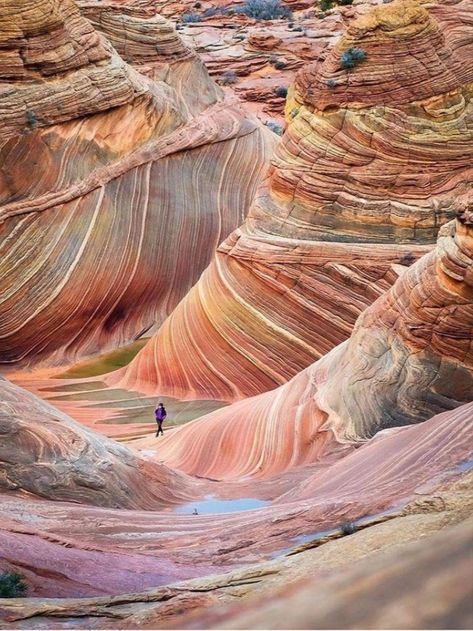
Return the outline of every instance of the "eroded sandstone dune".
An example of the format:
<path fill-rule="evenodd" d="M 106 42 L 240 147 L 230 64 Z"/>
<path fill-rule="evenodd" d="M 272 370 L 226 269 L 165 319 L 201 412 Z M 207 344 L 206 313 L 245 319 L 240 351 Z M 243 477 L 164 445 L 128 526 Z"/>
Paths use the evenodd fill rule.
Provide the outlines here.
<path fill-rule="evenodd" d="M 245 113 L 240 104 L 225 100 L 196 55 L 185 48 L 169 23 L 156 18 L 147 33 L 149 47 L 155 46 L 156 80 L 140 74 L 120 58 L 105 38 L 84 18 L 71 0 L 29 0 L 20 6 L 10 0 L 2 0 L 0 23 L 0 119 L 0 362 L 7 366 L 43 361 L 57 363 L 123 344 L 166 317 L 199 276 L 219 242 L 243 220 L 274 142 L 272 136 Z M 169 59 L 160 65 L 169 47 Z"/>
<path fill-rule="evenodd" d="M 128 448 L 91 431 L 78 424 L 61 412 L 22 389 L 0 378 L 0 492 L 12 491 L 19 494 L 18 501 L 25 491 L 28 496 L 117 508 L 155 509 L 174 504 L 189 497 L 190 483 L 185 477 L 162 466 L 142 460 Z"/>
<path fill-rule="evenodd" d="M 219 478 L 232 478 L 250 474 L 265 476 L 322 458 L 342 443 L 363 441 L 382 429 L 416 423 L 442 411 L 452 409 L 471 400 L 473 387 L 473 221 L 470 197 L 457 202 L 464 207 L 456 221 L 448 223 L 441 229 L 437 247 L 410 267 L 385 294 L 373 303 L 358 319 L 351 337 L 317 362 L 277 389 L 234 404 L 176 430 L 161 442 L 159 455 L 169 464 L 190 473 Z"/>
<path fill-rule="evenodd" d="M 456 199 L 467 192 L 472 177 L 473 125 L 471 94 L 472 66 L 466 61 L 473 49 L 471 5 L 444 6 L 440 23 L 425 9 L 409 0 L 397 0 L 355 20 L 325 60 L 303 67 L 287 100 L 288 128 L 274 156 L 264 184 L 259 189 L 246 222 L 218 248 L 214 259 L 199 281 L 128 368 L 110 378 L 110 382 L 141 391 L 193 398 L 237 399 L 263 392 L 283 383 L 348 337 L 359 314 L 394 283 L 405 267 L 429 250 L 440 226 L 454 215 Z M 366 58 L 351 69 L 341 68 L 341 54 L 351 48 L 361 48 Z"/>

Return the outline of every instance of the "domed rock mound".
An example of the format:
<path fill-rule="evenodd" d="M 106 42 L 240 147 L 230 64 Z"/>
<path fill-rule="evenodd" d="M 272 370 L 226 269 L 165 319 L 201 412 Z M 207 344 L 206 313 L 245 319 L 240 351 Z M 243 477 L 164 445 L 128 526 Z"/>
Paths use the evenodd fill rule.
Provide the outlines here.
<path fill-rule="evenodd" d="M 392 288 L 370 306 L 358 319 L 351 337 L 280 388 L 234 404 L 176 430 L 160 444 L 160 456 L 169 465 L 190 473 L 219 478 L 233 478 L 250 475 L 266 476 L 277 474 L 299 465 L 316 462 L 348 444 L 362 442 L 380 430 L 416 423 L 470 401 L 473 388 L 473 206 L 466 206 L 456 222 L 450 222 L 441 229 L 437 247 L 414 264 L 399 278 Z"/>
<path fill-rule="evenodd" d="M 288 127 L 244 225 L 232 234 L 217 250 L 216 257 L 197 284 L 127 369 L 110 377 L 110 382 L 147 392 L 189 397 L 235 400 L 279 386 L 348 337 L 359 314 L 394 283 L 404 269 L 432 247 L 440 225 L 454 216 L 455 199 L 466 191 L 473 176 L 473 107 L 471 96 L 473 36 L 462 29 L 469 13 L 452 6 L 442 8 L 442 28 L 427 11 L 409 0 L 399 0 L 377 8 L 353 23 L 324 62 L 316 62 L 301 70 L 287 101 Z"/>
<path fill-rule="evenodd" d="M 20 495 L 35 496 L 51 499 L 114 508 L 158 509 L 184 500 L 188 497 L 190 483 L 186 477 L 163 466 L 141 460 L 129 449 L 81 426 L 65 415 L 26 391 L 0 378 L 0 492 L 14 491 Z"/>
<path fill-rule="evenodd" d="M 169 45 L 180 61 L 161 68 L 170 83 L 150 80 L 125 63 L 102 35 L 98 34 L 71 0 L 28 0 L 21 4 L 5 0 L 0 18 L 0 260 L 0 363 L 6 366 L 46 362 L 59 364 L 134 340 L 143 331 L 162 321 L 197 279 L 210 260 L 213 249 L 243 220 L 273 145 L 270 132 L 248 117 L 237 102 L 227 102 L 205 72 L 200 60 L 183 47 L 171 26 L 155 17 L 157 28 L 148 32 L 150 45 Z"/>

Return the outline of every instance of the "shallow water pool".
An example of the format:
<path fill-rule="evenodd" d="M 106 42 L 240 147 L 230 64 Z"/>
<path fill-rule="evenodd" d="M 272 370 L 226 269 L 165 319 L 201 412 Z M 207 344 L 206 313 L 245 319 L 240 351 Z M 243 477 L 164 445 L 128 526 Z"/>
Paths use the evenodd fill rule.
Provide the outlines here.
<path fill-rule="evenodd" d="M 223 500 L 212 498 L 207 498 L 203 500 L 191 502 L 177 507 L 173 512 L 181 514 L 192 514 L 195 508 L 199 514 L 208 514 L 229 513 L 236 512 L 259 509 L 267 506 L 270 502 L 252 498 L 243 498 L 232 500 Z"/>

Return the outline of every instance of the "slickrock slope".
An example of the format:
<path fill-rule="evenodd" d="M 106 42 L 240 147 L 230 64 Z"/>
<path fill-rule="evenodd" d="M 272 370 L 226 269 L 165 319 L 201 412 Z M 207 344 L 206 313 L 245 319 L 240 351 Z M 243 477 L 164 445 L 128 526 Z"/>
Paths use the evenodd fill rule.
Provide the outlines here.
<path fill-rule="evenodd" d="M 0 362 L 7 366 L 44 361 L 59 364 L 134 340 L 142 331 L 162 321 L 197 279 L 210 260 L 214 248 L 243 220 L 274 142 L 272 136 L 244 112 L 240 104 L 223 100 L 219 90 L 206 74 L 201 62 L 187 51 L 185 60 L 169 66 L 169 84 L 142 76 L 124 62 L 70 0 L 27 0 L 20 6 L 11 0 L 0 1 Z M 156 18 L 157 29 L 147 32 L 151 42 L 185 52 L 173 30 Z"/>
<path fill-rule="evenodd" d="M 471 473 L 462 467 L 471 454 L 472 404 L 394 433 L 384 433 L 322 472 L 320 485 L 312 487 L 310 499 L 289 495 L 259 510 L 228 514 L 180 514 L 152 511 L 116 510 L 0 495 L 0 540 L 5 551 L 3 563 L 26 572 L 34 594 L 45 596 L 97 595 L 135 589 L 162 584 L 157 575 L 187 577 L 232 570 L 231 574 L 201 578 L 186 585 L 170 586 L 146 594 L 124 595 L 115 600 L 65 601 L 4 601 L 0 609 L 0 617 L 7 613 L 10 621 L 34 615 L 53 616 L 48 625 L 57 629 L 56 616 L 73 617 L 79 612 L 84 626 L 89 629 L 87 615 L 97 615 L 100 628 L 104 623 L 100 618 L 104 613 L 118 612 L 111 622 L 151 613 L 157 616 L 155 622 L 187 612 L 197 605 L 215 606 L 222 599 L 227 602 L 237 597 L 240 608 L 250 603 L 242 598 L 255 597 L 260 591 L 289 585 L 304 577 L 325 576 L 330 569 L 352 565 L 367 555 L 388 547 L 413 541 L 468 516 L 471 510 Z M 354 525 L 361 531 L 352 536 L 340 538 L 340 524 L 359 519 Z M 213 598 L 196 603 L 195 596 L 204 592 Z M 307 469 L 298 468 L 299 482 L 307 476 Z M 261 488 L 261 480 L 254 480 L 253 493 Z M 305 535 L 305 544 L 298 546 L 298 535 Z M 317 533 L 334 528 L 324 539 Z M 215 493 L 229 486 L 214 484 Z M 129 628 L 139 627 L 129 619 Z M 455 493 L 445 491 L 453 484 Z M 242 568 L 242 564 L 261 564 Z"/>
<path fill-rule="evenodd" d="M 128 368 L 110 378 L 110 382 L 141 391 L 186 397 L 234 400 L 265 391 L 283 383 L 348 337 L 359 314 L 393 284 L 404 268 L 430 249 L 440 225 L 453 216 L 457 197 L 465 192 L 473 178 L 473 105 L 471 100 L 473 68 L 467 61 L 473 51 L 473 30 L 464 28 L 472 12 L 463 5 L 444 7 L 444 14 L 451 14 L 444 31 L 427 11 L 409 0 L 399 0 L 375 9 L 352 24 L 324 62 L 315 62 L 302 69 L 287 102 L 288 129 L 277 149 L 266 178 L 255 199 L 246 222 L 223 243 L 200 280 Z M 351 70 L 340 69 L 340 57 L 345 48 L 362 48 L 367 58 Z"/>
<path fill-rule="evenodd" d="M 190 483 L 185 477 L 164 467 L 140 459 L 131 450 L 85 428 L 54 408 L 22 389 L 0 378 L 0 492 L 13 491 L 18 493 L 18 502 L 23 492 L 45 498 L 117 508 L 155 509 L 174 504 L 189 497 Z"/>
<path fill-rule="evenodd" d="M 280 388 L 234 404 L 178 429 L 162 440 L 159 456 L 169 465 L 190 473 L 216 478 L 233 478 L 248 474 L 265 476 L 323 458 L 341 443 L 362 441 L 383 429 L 416 423 L 444 410 L 452 409 L 471 400 L 473 389 L 473 218 L 472 207 L 467 199 L 457 201 L 466 206 L 456 222 L 451 222 L 441 229 L 437 247 L 409 268 L 390 289 L 360 316 L 350 338 Z"/>

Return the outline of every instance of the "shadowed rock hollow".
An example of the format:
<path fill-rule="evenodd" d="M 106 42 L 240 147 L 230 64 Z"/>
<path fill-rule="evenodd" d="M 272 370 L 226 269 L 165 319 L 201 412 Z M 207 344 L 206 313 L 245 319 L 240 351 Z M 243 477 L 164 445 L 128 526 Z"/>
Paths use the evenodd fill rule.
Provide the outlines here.
<path fill-rule="evenodd" d="M 157 17 L 142 35 L 155 43 L 146 49 L 156 67 L 156 81 L 136 72 L 86 20 L 71 0 L 29 0 L 20 4 L 2 0 L 0 22 L 0 108 L 2 115 L 0 130 L 0 362 L 7 366 L 42 362 L 59 363 L 127 343 L 166 317 L 208 264 L 215 246 L 243 220 L 274 142 L 271 134 L 245 113 L 239 103 L 225 100 L 219 88 L 212 82 L 199 58 L 182 44 L 171 24 Z M 132 46 L 129 58 L 141 57 Z M 139 19 L 131 17 L 128 32 Z"/>
<path fill-rule="evenodd" d="M 466 193 L 472 179 L 473 125 L 471 94 L 472 69 L 468 61 L 473 51 L 471 4 L 448 5 L 436 18 L 411 0 L 397 0 L 354 21 L 324 61 L 307 65 L 299 73 L 286 105 L 288 127 L 253 203 L 246 222 L 218 248 L 213 263 L 148 344 L 125 370 L 110 377 L 110 381 L 132 389 L 191 398 L 239 399 L 279 386 L 348 337 L 359 314 L 394 283 L 401 272 L 434 244 L 439 227 L 454 215 L 457 197 Z M 341 67 L 341 54 L 354 47 L 363 51 L 366 58 L 351 69 Z"/>

